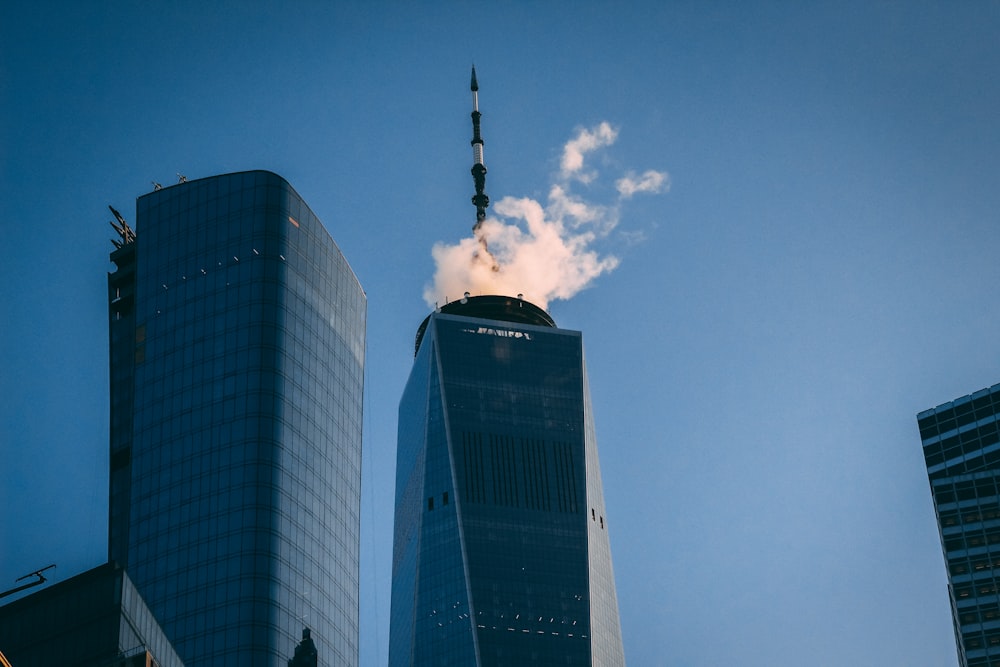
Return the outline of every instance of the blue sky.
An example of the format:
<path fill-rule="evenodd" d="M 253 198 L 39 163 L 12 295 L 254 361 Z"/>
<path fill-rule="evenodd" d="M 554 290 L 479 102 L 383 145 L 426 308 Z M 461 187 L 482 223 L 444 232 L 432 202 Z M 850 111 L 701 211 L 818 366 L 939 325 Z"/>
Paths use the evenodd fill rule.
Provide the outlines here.
<path fill-rule="evenodd" d="M 618 132 L 615 142 L 585 156 L 594 181 L 572 181 L 573 195 L 590 206 L 614 209 L 618 226 L 596 235 L 588 248 L 619 263 L 572 298 L 548 304 L 558 325 L 584 331 L 627 659 L 631 665 L 955 665 L 944 570 L 915 421 L 916 412 L 999 382 L 997 287 L 1000 283 L 1000 123 L 1000 5 L 990 2 L 684 3 L 436 3 L 192 3 L 12 3 L 0 24 L 0 224 L 4 245 L 0 290 L 0 583 L 55 561 L 57 581 L 98 565 L 106 556 L 107 468 L 107 348 L 105 276 L 110 248 L 109 203 L 134 220 L 134 199 L 160 183 L 261 167 L 285 176 L 324 222 L 358 274 L 369 297 L 365 416 L 361 663 L 374 666 L 386 660 L 396 411 L 435 268 L 430 249 L 467 238 L 474 220 L 468 66 L 478 67 L 489 196 L 547 200 L 568 141 L 606 121 Z M 612 184 L 624 173 L 668 173 L 670 188 L 618 201 Z"/>

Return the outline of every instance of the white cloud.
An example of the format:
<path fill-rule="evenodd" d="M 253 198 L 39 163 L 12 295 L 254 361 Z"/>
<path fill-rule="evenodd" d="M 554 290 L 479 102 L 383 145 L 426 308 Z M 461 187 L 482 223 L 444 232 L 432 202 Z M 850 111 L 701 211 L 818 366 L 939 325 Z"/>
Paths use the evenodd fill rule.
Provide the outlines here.
<path fill-rule="evenodd" d="M 665 172 L 661 172 L 653 170 L 648 170 L 641 175 L 637 177 L 634 172 L 630 172 L 616 182 L 616 187 L 622 198 L 629 198 L 638 193 L 657 193 L 669 190 L 670 186 L 669 175 Z"/>
<path fill-rule="evenodd" d="M 570 191 L 570 181 L 591 182 L 597 174 L 583 172 L 585 155 L 614 142 L 618 133 L 609 123 L 603 122 L 589 130 L 583 129 L 564 146 L 562 164 L 556 182 L 551 184 L 545 204 L 530 198 L 504 197 L 492 207 L 490 216 L 474 228 L 473 235 L 454 244 L 438 243 L 431 250 L 437 267 L 432 283 L 424 289 L 424 299 L 431 306 L 460 298 L 465 291 L 475 295 L 522 295 L 544 309 L 554 299 L 568 299 L 587 287 L 599 276 L 615 269 L 620 262 L 616 256 L 601 253 L 594 246 L 618 226 L 620 215 L 618 202 L 608 205 L 588 201 Z M 638 177 L 631 171 L 615 182 L 622 200 L 637 192 L 658 192 L 669 186 L 666 173 L 651 170 Z M 634 241 L 641 237 L 634 233 L 629 238 Z"/>
<path fill-rule="evenodd" d="M 467 238 L 454 245 L 437 243 L 431 251 L 437 266 L 433 285 L 426 288 L 424 296 L 429 305 L 459 298 L 466 291 L 475 294 L 523 294 L 526 299 L 545 309 L 552 299 L 568 299 L 584 288 L 596 277 L 615 268 L 620 260 L 612 256 L 601 256 L 589 246 L 599 235 L 592 227 L 601 227 L 603 209 L 576 200 L 568 207 L 560 189 L 554 188 L 547 207 L 530 198 L 505 197 L 495 204 L 496 217 L 488 217 L 471 238 Z"/>
<path fill-rule="evenodd" d="M 596 174 L 583 172 L 584 155 L 599 148 L 612 145 L 617 139 L 618 131 L 607 122 L 602 122 L 591 130 L 584 128 L 580 130 L 576 137 L 565 144 L 561 163 L 561 172 L 564 179 L 574 177 L 585 182 L 591 182 Z"/>
<path fill-rule="evenodd" d="M 647 236 L 645 232 L 641 230 L 629 230 L 627 231 L 622 231 L 618 233 L 624 243 L 628 246 L 636 246 L 642 244 L 647 240 Z"/>
<path fill-rule="evenodd" d="M 598 226 L 603 230 L 610 231 L 617 223 L 617 214 L 608 207 L 589 203 L 569 193 L 563 185 L 553 184 L 549 192 L 547 209 L 552 217 L 568 222 L 574 228 L 589 224 Z"/>

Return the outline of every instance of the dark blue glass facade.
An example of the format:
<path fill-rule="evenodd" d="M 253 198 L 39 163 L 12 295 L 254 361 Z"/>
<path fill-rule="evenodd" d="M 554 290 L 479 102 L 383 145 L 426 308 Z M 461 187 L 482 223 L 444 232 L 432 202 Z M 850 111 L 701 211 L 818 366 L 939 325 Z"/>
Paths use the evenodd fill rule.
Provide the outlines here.
<path fill-rule="evenodd" d="M 122 563 L 186 665 L 282 665 L 293 654 L 304 627 L 310 628 L 323 664 L 357 665 L 358 643 L 358 559 L 363 376 L 366 298 L 347 262 L 318 219 L 286 181 L 272 173 L 259 171 L 225 175 L 183 183 L 147 194 L 137 200 L 136 239 L 111 255 L 118 269 L 110 275 L 112 392 L 110 556 Z"/>
<path fill-rule="evenodd" d="M 1000 384 L 919 413 L 918 422 L 949 580 L 948 588 L 960 665 L 964 667 L 1000 667 L 1000 424 Z"/>
<path fill-rule="evenodd" d="M 624 662 L 607 527 L 580 332 L 556 329 L 545 316 L 534 321 L 516 315 L 520 307 L 538 310 L 516 299 L 478 297 L 431 315 L 421 330 L 414 366 L 400 404 L 389 665 L 620 665 Z"/>

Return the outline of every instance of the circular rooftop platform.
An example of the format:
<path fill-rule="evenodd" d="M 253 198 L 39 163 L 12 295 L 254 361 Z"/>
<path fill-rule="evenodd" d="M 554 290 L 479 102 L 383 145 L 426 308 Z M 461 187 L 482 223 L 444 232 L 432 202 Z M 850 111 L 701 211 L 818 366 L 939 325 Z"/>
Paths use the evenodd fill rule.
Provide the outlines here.
<path fill-rule="evenodd" d="M 436 312 L 467 317 L 541 326 L 556 327 L 555 322 L 546 311 L 521 298 L 495 295 L 468 296 L 460 300 L 449 303 L 439 308 Z M 424 334 L 430 319 L 429 314 L 418 328 L 415 341 L 415 356 L 419 348 Z"/>

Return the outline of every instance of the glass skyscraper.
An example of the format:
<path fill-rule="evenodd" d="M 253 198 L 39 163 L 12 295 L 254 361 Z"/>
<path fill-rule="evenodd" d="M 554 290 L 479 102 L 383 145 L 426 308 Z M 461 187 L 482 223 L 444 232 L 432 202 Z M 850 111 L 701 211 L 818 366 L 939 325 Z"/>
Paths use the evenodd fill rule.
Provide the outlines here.
<path fill-rule="evenodd" d="M 322 665 L 357 665 L 360 481 L 366 297 L 349 265 L 319 220 L 287 182 L 271 172 L 255 171 L 205 178 L 160 189 L 138 198 L 135 232 L 117 214 L 121 239 L 111 257 L 117 269 L 109 275 L 111 387 L 111 453 L 109 558 L 122 564 L 186 666 L 284 665 L 306 628 L 310 628 Z"/>
<path fill-rule="evenodd" d="M 557 328 L 546 312 L 519 298 L 480 296 L 454 302 L 431 314 L 418 329 L 415 361 L 399 409 L 389 665 L 623 665 L 624 659 L 605 511 L 581 333 Z"/>
<path fill-rule="evenodd" d="M 960 666 L 965 667 L 1000 667 L 1000 424 L 1000 384 L 919 413 L 918 422 L 948 575 L 948 589 Z"/>

